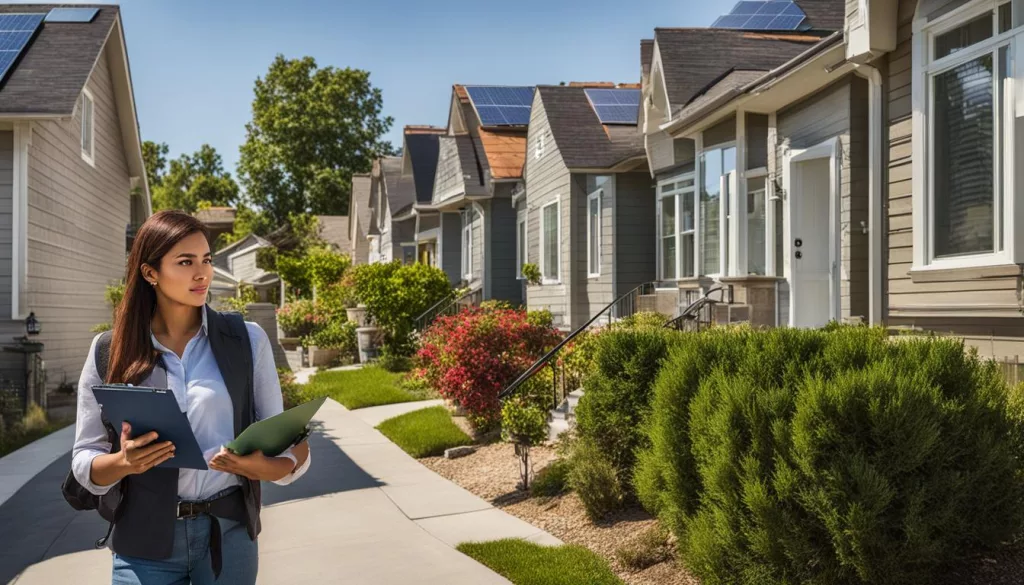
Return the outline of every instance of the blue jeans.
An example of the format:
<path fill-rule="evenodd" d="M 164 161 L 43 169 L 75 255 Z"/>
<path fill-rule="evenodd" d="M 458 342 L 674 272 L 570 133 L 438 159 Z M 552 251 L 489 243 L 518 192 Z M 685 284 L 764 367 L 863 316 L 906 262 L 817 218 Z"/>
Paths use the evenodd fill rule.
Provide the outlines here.
<path fill-rule="evenodd" d="M 253 585 L 256 580 L 258 565 L 258 542 L 250 539 L 244 524 L 218 517 L 222 532 L 222 571 L 219 579 L 215 580 L 209 550 L 211 519 L 206 514 L 197 517 L 176 520 L 172 555 L 168 559 L 152 560 L 113 554 L 113 565 L 112 585 L 230 585 Z"/>

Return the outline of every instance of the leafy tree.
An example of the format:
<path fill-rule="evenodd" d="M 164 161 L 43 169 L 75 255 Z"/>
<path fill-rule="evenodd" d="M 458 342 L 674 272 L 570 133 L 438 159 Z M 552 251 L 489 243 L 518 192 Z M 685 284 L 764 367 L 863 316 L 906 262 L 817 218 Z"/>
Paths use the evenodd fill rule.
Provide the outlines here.
<path fill-rule="evenodd" d="M 274 226 L 269 216 L 264 212 L 255 209 L 243 203 L 237 203 L 236 208 L 236 214 L 232 232 L 221 234 L 215 244 L 218 249 L 242 239 L 251 234 L 263 236 L 272 231 Z"/>
<path fill-rule="evenodd" d="M 177 159 L 171 160 L 167 172 L 153 191 L 154 210 L 178 209 L 193 213 L 198 210 L 201 202 L 208 202 L 212 205 L 232 205 L 238 197 L 239 187 L 230 174 L 224 170 L 221 157 L 211 145 L 203 144 L 200 149 L 191 155 L 184 154 Z"/>
<path fill-rule="evenodd" d="M 348 214 L 352 173 L 370 172 L 374 158 L 392 153 L 392 144 L 381 139 L 393 125 L 392 117 L 382 117 L 382 93 L 371 85 L 369 72 L 352 68 L 318 67 L 314 58 L 290 59 L 278 54 L 266 75 L 255 82 L 252 121 L 247 124 L 247 138 L 240 150 L 239 177 L 251 203 L 269 214 L 275 225 L 283 225 L 293 213 Z"/>
<path fill-rule="evenodd" d="M 150 188 L 154 189 L 161 184 L 166 169 L 167 161 L 166 156 L 170 150 L 166 143 L 156 143 L 152 141 L 144 141 L 142 147 L 145 169 L 148 183 Z"/>

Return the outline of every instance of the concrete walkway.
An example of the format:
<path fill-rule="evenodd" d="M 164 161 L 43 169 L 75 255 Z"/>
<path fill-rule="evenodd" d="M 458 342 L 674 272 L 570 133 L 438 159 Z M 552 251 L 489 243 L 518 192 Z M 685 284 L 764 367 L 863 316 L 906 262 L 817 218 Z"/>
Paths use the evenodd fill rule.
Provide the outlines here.
<path fill-rule="evenodd" d="M 508 581 L 452 548 L 462 542 L 517 537 L 544 544 L 561 544 L 555 537 L 501 511 L 422 466 L 379 433 L 366 420 L 377 420 L 384 411 L 351 411 L 329 400 L 318 415 L 318 429 L 311 439 L 313 466 L 303 479 L 288 487 L 264 484 L 263 532 L 260 537 L 260 585 L 389 584 L 508 585 Z M 59 583 L 98 585 L 110 583 L 111 552 L 92 548 L 92 544 L 107 528 L 96 513 L 75 513 L 60 496 L 60 483 L 68 469 L 70 455 L 66 452 L 21 487 L 0 509 L 0 583 L 23 585 L 49 585 Z M 10 476 L 0 476 L 0 494 L 5 487 Z M 411 402 L 405 409 L 429 405 Z"/>

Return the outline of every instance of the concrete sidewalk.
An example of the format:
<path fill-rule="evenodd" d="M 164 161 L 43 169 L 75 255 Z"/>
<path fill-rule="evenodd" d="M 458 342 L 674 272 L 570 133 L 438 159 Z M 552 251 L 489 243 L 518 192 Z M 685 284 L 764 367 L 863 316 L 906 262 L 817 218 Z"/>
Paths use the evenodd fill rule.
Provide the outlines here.
<path fill-rule="evenodd" d="M 311 438 L 313 465 L 305 478 L 288 487 L 264 484 L 263 532 L 260 537 L 260 585 L 317 584 L 389 584 L 508 585 L 508 581 L 452 548 L 462 542 L 518 537 L 545 544 L 561 544 L 556 538 L 504 512 L 421 466 L 366 422 L 379 419 L 382 411 L 355 413 L 329 400 L 318 415 L 319 428 Z M 85 585 L 110 583 L 110 551 L 92 549 L 92 542 L 104 533 L 106 526 L 95 513 L 76 513 L 63 502 L 58 489 L 69 464 L 66 453 L 20 489 L 0 510 L 0 583 L 31 585 L 70 583 Z M 417 402 L 403 407 L 409 409 L 431 405 Z"/>

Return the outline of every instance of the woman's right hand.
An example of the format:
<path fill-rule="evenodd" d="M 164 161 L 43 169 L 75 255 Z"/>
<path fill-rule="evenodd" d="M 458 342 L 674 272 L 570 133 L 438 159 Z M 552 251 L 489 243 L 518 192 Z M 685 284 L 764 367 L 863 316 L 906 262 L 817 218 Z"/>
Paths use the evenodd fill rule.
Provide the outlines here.
<path fill-rule="evenodd" d="M 175 446 L 170 441 L 156 442 L 158 435 L 154 430 L 139 437 L 131 438 L 131 427 L 129 423 L 123 421 L 120 441 L 121 447 L 119 453 L 121 457 L 120 465 L 127 471 L 126 475 L 140 474 L 174 457 Z"/>

